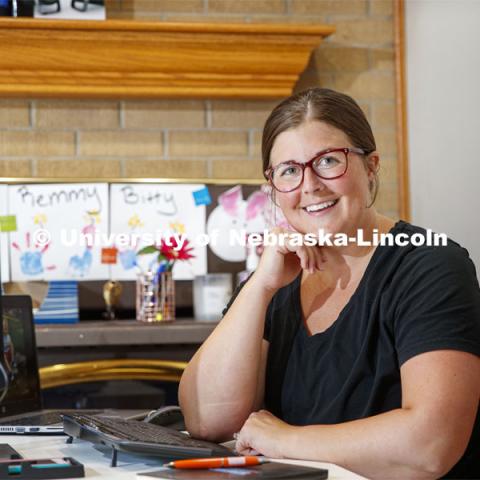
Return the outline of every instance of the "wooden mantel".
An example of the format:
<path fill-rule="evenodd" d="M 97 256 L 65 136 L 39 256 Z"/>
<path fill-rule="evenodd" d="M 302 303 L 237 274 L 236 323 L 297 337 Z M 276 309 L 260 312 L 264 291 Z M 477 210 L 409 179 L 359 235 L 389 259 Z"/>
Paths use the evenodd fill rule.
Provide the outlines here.
<path fill-rule="evenodd" d="M 305 66 L 312 51 L 327 36 L 334 32 L 334 27 L 325 25 L 188 23 L 171 23 L 109 20 L 105 21 L 77 21 L 1 18 L 0 23 L 0 97 L 115 98 L 174 98 L 205 97 L 244 98 L 270 98 L 288 96 Z"/>

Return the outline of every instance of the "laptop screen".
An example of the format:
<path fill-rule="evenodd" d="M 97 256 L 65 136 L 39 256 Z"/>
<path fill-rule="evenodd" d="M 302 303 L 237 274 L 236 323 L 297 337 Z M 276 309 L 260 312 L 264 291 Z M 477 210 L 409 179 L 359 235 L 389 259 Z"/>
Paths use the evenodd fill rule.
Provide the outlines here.
<path fill-rule="evenodd" d="M 37 359 L 31 300 L 29 296 L 21 295 L 5 295 L 3 299 L 3 334 L 4 362 L 9 380 L 9 386 L 7 394 L 0 406 L 0 417 L 37 410 L 41 408 L 40 388 Z"/>

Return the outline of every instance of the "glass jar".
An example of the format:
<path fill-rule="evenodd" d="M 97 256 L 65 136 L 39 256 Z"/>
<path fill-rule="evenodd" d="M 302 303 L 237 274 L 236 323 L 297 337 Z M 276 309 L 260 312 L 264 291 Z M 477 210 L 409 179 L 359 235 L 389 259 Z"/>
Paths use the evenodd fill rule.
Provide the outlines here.
<path fill-rule="evenodd" d="M 163 272 L 157 275 L 150 271 L 137 275 L 136 290 L 136 320 L 143 322 L 150 322 L 171 321 L 175 320 L 175 285 L 171 271 Z"/>

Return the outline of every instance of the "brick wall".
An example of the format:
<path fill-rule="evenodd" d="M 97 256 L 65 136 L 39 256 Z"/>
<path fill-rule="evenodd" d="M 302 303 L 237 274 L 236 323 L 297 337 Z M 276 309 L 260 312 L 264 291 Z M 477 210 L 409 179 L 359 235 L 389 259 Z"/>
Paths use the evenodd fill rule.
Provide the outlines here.
<path fill-rule="evenodd" d="M 39 100 L 0 100 L 0 176 L 69 177 L 156 177 L 261 178 L 260 144 L 263 122 L 276 102 L 221 100 L 95 101 Z M 335 24 L 337 32 L 326 40 L 314 53 L 295 90 L 316 85 L 338 89 L 353 96 L 359 102 L 371 121 L 382 160 L 380 175 L 381 184 L 377 205 L 379 210 L 394 217 L 398 216 L 395 128 L 395 96 L 393 30 L 393 0 L 107 0 L 107 16 L 111 18 L 169 21 L 286 22 Z"/>

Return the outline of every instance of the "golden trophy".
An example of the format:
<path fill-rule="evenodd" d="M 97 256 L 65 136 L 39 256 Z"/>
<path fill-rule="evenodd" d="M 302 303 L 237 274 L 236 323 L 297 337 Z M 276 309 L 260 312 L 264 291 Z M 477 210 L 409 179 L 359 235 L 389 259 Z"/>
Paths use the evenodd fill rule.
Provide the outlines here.
<path fill-rule="evenodd" d="M 104 315 L 107 320 L 116 320 L 115 311 L 115 307 L 118 303 L 122 292 L 122 286 L 120 282 L 110 280 L 105 283 L 103 287 L 103 296 L 106 306 L 106 311 Z"/>

